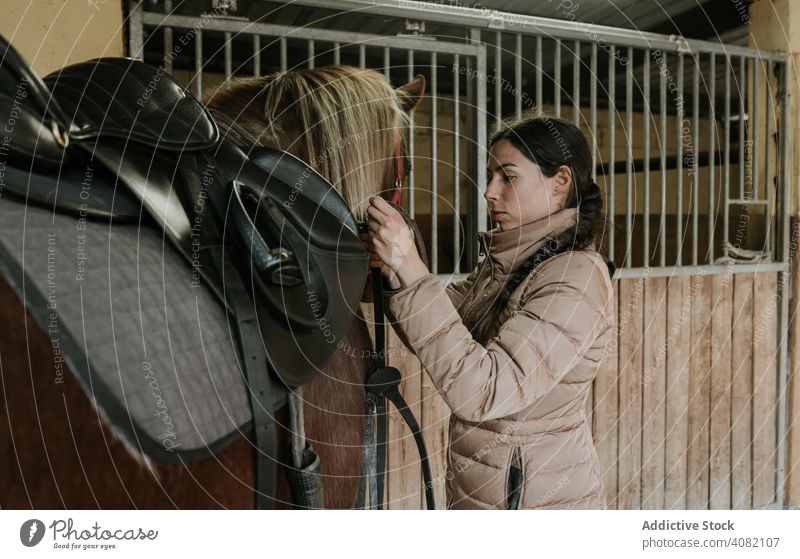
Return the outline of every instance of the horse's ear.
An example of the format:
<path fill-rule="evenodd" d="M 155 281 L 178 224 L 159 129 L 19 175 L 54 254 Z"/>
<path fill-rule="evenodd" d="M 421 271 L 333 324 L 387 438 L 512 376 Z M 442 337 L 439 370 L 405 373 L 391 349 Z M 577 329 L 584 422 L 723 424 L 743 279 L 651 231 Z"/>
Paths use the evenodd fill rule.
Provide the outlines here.
<path fill-rule="evenodd" d="M 418 74 L 413 80 L 397 88 L 396 90 L 400 99 L 402 109 L 409 114 L 416 106 L 423 95 L 425 90 L 426 81 L 424 75 Z"/>

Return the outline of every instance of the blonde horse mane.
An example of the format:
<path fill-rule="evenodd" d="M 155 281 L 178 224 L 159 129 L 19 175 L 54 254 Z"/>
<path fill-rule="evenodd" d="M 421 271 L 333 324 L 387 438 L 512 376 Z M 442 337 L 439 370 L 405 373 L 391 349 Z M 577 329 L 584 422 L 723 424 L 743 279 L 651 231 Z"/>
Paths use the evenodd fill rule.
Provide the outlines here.
<path fill-rule="evenodd" d="M 408 123 L 408 114 L 421 96 L 425 81 L 420 77 L 410 84 L 417 86 L 410 89 L 394 89 L 383 75 L 377 71 L 342 65 L 334 65 L 308 69 L 297 69 L 256 78 L 238 78 L 226 83 L 203 100 L 218 123 L 223 135 L 233 142 L 244 147 L 256 145 L 284 150 L 305 161 L 330 182 L 342 196 L 357 220 L 365 220 L 369 197 L 393 185 L 393 169 L 397 141 L 405 136 L 404 131 Z"/>

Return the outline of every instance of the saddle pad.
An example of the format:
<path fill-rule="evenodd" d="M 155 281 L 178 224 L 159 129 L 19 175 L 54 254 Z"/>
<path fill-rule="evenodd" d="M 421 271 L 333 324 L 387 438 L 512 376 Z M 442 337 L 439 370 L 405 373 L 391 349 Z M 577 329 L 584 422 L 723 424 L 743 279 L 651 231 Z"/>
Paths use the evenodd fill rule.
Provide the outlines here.
<path fill-rule="evenodd" d="M 192 274 L 191 269 L 158 230 L 135 224 L 108 224 L 86 221 L 3 197 L 0 201 L 0 271 L 50 338 L 55 352 L 59 350 L 91 399 L 117 431 L 133 448 L 159 461 L 193 460 L 205 457 L 239 437 L 251 419 L 246 389 L 237 361 L 238 345 L 224 312 L 211 293 Z M 35 371 L 46 376 L 54 371 Z M 145 307 L 144 301 L 158 302 Z"/>

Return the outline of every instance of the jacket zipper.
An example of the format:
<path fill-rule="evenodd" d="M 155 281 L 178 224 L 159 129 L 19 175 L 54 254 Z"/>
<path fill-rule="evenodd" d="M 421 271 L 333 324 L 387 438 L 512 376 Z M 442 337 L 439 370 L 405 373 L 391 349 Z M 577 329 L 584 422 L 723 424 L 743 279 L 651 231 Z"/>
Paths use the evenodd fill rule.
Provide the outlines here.
<path fill-rule="evenodd" d="M 524 471 L 521 456 L 521 451 L 519 446 L 513 446 L 511 452 L 507 477 L 506 489 L 507 507 L 510 510 L 519 510 L 522 498 L 524 486 Z"/>

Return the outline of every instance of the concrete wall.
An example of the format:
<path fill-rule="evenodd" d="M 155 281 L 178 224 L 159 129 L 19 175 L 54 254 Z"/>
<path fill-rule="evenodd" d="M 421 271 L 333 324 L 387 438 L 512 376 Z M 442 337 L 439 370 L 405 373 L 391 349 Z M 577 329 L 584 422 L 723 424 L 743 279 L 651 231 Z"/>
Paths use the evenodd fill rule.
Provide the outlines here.
<path fill-rule="evenodd" d="M 101 56 L 122 56 L 124 52 L 122 27 L 123 23 L 122 0 L 3 0 L 0 4 L 0 32 L 40 74 L 44 75 L 65 65 Z"/>

